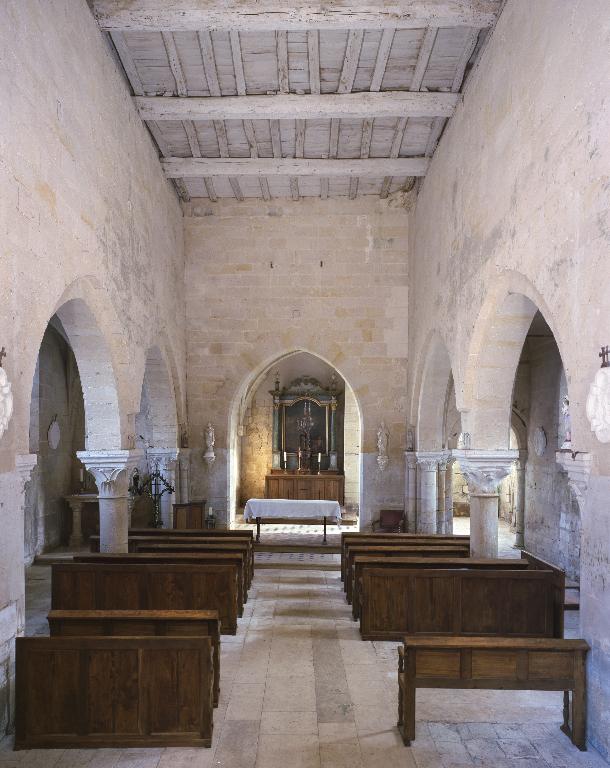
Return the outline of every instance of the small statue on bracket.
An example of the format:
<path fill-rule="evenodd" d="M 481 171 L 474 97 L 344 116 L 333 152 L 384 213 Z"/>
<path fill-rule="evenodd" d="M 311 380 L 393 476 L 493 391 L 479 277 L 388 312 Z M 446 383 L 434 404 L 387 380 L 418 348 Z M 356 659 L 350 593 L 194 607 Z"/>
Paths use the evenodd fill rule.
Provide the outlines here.
<path fill-rule="evenodd" d="M 569 396 L 566 394 L 563 399 L 561 408 L 561 412 L 564 418 L 564 430 L 565 428 L 564 440 L 561 446 L 561 450 L 568 450 L 572 448 L 571 437 L 571 428 L 570 405 Z"/>
<path fill-rule="evenodd" d="M 383 419 L 377 431 L 377 446 L 378 452 L 377 461 L 380 471 L 384 471 L 388 464 L 389 460 L 387 453 L 389 438 L 389 432 Z"/>
<path fill-rule="evenodd" d="M 215 441 L 215 431 L 210 421 L 208 422 L 204 434 L 206 449 L 204 453 L 204 459 L 209 466 L 216 460 L 214 449 Z"/>

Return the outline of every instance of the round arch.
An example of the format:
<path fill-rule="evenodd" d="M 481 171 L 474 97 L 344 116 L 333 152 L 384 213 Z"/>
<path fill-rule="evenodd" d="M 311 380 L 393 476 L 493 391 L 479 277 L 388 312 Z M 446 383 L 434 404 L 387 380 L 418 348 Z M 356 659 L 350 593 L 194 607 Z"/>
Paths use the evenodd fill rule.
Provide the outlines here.
<path fill-rule="evenodd" d="M 553 315 L 543 298 L 524 276 L 516 272 L 511 272 L 502 276 L 480 310 L 471 339 L 465 375 L 464 397 L 467 420 L 465 427 L 471 435 L 472 447 L 479 449 L 505 449 L 509 447 L 512 407 L 512 395 L 515 377 L 524 342 L 536 312 L 540 312 L 552 331 L 569 381 L 562 344 Z"/>
<path fill-rule="evenodd" d="M 240 449 L 239 432 L 250 400 L 269 371 L 280 362 L 292 356 L 300 354 L 306 354 L 318 359 L 336 371 L 341 376 L 353 395 L 358 413 L 359 429 L 362 436 L 363 426 L 362 407 L 355 390 L 343 373 L 336 365 L 319 354 L 306 348 L 298 347 L 268 357 L 260 363 L 247 375 L 243 378 L 235 393 L 230 405 L 228 420 L 228 443 L 229 453 L 227 465 L 227 483 L 229 490 L 229 522 L 234 521 L 237 507 L 237 495 L 240 467 Z M 358 472 L 360 497 L 362 500 L 362 467 L 360 461 Z"/>

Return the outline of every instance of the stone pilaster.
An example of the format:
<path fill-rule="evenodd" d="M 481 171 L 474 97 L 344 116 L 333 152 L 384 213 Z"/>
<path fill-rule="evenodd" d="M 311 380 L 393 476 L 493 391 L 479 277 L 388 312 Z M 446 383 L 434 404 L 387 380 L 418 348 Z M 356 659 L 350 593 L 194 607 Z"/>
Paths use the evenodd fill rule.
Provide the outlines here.
<path fill-rule="evenodd" d="M 436 527 L 437 533 L 446 533 L 445 528 L 445 504 L 446 482 L 446 474 L 448 462 L 447 460 L 447 456 L 440 458 L 437 467 L 437 506 Z"/>
<path fill-rule="evenodd" d="M 519 458 L 516 464 L 516 477 L 515 520 L 515 548 L 522 549 L 525 545 L 524 539 L 525 521 L 525 477 L 527 458 L 527 451 L 519 451 Z"/>
<path fill-rule="evenodd" d="M 415 451 L 405 451 L 405 459 L 406 463 L 405 472 L 405 510 L 407 525 L 407 532 L 416 532 L 417 490 L 417 459 Z"/>
<path fill-rule="evenodd" d="M 472 557 L 489 558 L 496 558 L 498 554 L 498 485 L 509 473 L 513 464 L 518 457 L 518 451 L 514 450 L 453 450 L 453 457 L 458 460 L 462 471 L 467 480 L 470 498 L 470 549 Z"/>
<path fill-rule="evenodd" d="M 151 467 L 158 469 L 163 477 L 174 489 L 173 493 L 165 492 L 161 498 L 161 519 L 163 528 L 173 528 L 173 504 L 176 499 L 176 470 L 179 453 L 178 448 L 149 448 L 146 453 Z"/>
<path fill-rule="evenodd" d="M 570 450 L 560 450 L 556 452 L 556 461 L 559 466 L 561 471 L 567 474 L 569 486 L 578 504 L 581 515 L 583 513 L 584 501 L 589 482 L 589 478 L 592 466 L 593 458 L 591 454 L 586 452 L 574 452 Z"/>
<path fill-rule="evenodd" d="M 77 457 L 94 477 L 98 486 L 100 525 L 100 552 L 128 552 L 128 529 L 129 523 L 128 500 L 128 486 L 132 471 L 144 457 L 143 450 L 115 450 L 111 451 L 78 451 Z"/>
<path fill-rule="evenodd" d="M 177 503 L 186 503 L 190 501 L 190 471 L 191 449 L 187 448 L 181 448 L 178 457 L 178 464 L 176 472 L 176 498 Z"/>
<path fill-rule="evenodd" d="M 454 459 L 450 457 L 447 462 L 447 466 L 445 474 L 445 504 L 443 530 L 444 534 L 453 534 L 453 469 Z"/>
<path fill-rule="evenodd" d="M 417 459 L 417 473 L 419 481 L 419 487 L 417 517 L 417 533 L 437 533 L 436 517 L 437 513 L 437 468 L 439 460 L 444 456 L 439 452 L 417 451 L 416 455 Z"/>

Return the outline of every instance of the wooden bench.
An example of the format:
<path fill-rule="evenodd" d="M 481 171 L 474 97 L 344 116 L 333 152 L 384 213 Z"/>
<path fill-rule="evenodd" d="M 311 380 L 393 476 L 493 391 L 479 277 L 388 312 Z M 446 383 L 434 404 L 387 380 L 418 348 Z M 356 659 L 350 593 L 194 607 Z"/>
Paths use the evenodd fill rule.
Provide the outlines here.
<path fill-rule="evenodd" d="M 519 570 L 526 570 L 531 566 L 526 559 L 503 559 L 499 565 L 498 559 L 489 559 L 462 557 L 458 558 L 437 558 L 395 557 L 389 558 L 370 555 L 355 556 L 354 567 L 352 607 L 352 615 L 354 620 L 358 620 L 360 616 L 360 593 L 362 582 L 362 574 L 364 569 L 369 567 L 378 568 L 403 568 L 407 567 L 430 568 L 469 568 L 479 570 L 495 570 L 501 565 L 502 569 Z"/>
<path fill-rule="evenodd" d="M 71 563 L 56 563 L 52 565 L 51 609 L 76 610 L 214 610 L 218 612 L 222 634 L 236 634 L 238 609 L 238 571 L 234 565 L 205 563 L 116 563 L 75 562 Z"/>
<path fill-rule="evenodd" d="M 252 542 L 244 538 L 221 539 L 203 536 L 197 537 L 177 537 L 171 534 L 164 536 L 157 535 L 135 536 L 128 537 L 128 551 L 133 553 L 141 551 L 151 546 L 157 546 L 163 544 L 177 548 L 182 547 L 188 551 L 192 551 L 196 547 L 201 551 L 216 552 L 238 552 L 242 554 L 246 571 L 247 586 L 250 585 L 253 574 L 253 547 Z M 91 536 L 90 541 L 90 551 L 96 553 L 100 551 L 99 536 Z"/>
<path fill-rule="evenodd" d="M 237 571 L 237 592 L 238 614 L 241 618 L 243 614 L 243 607 L 247 593 L 242 554 L 230 552 L 159 552 L 152 547 L 150 551 L 143 551 L 123 553 L 94 553 L 74 556 L 73 561 L 78 563 L 137 564 L 147 563 L 170 564 L 174 563 L 191 564 L 223 564 L 234 566 Z"/>
<path fill-rule="evenodd" d="M 220 622 L 217 611 L 175 611 L 171 610 L 163 611 L 99 611 L 95 610 L 83 611 L 74 611 L 52 610 L 47 617 L 51 636 L 75 637 L 80 636 L 138 636 L 184 636 L 210 637 L 212 644 L 214 669 L 213 692 L 214 707 L 218 705 L 220 674 Z"/>
<path fill-rule="evenodd" d="M 422 543 L 436 544 L 442 542 L 453 544 L 460 543 L 470 545 L 470 536 L 446 534 L 381 533 L 353 532 L 343 532 L 341 536 L 341 580 L 345 580 L 345 566 L 350 545 L 358 546 L 369 543 L 376 544 L 387 542 L 390 544 L 413 543 Z"/>
<path fill-rule="evenodd" d="M 427 557 L 436 558 L 440 557 L 453 558 L 467 558 L 470 554 L 469 546 L 462 544 L 455 545 L 442 543 L 431 545 L 427 543 L 397 544 L 376 544 L 350 545 L 347 553 L 346 572 L 344 587 L 348 603 L 351 603 L 354 587 L 354 560 L 356 556 L 373 555 L 379 558 L 414 557 Z"/>
<path fill-rule="evenodd" d="M 16 716 L 15 749 L 128 747 L 211 747 L 213 726 L 213 662 L 211 637 L 17 637 L 16 642 Z"/>
<path fill-rule="evenodd" d="M 561 728 L 579 749 L 586 750 L 586 697 L 585 658 L 589 647 L 584 640 L 569 640 L 557 638 L 473 637 L 408 636 L 399 650 L 398 679 L 398 726 L 405 744 L 409 746 L 415 738 L 415 701 L 417 688 L 532 690 L 564 691 L 564 721 Z M 569 691 L 572 691 L 571 728 L 569 713 Z"/>
<path fill-rule="evenodd" d="M 364 640 L 388 640 L 401 639 L 408 634 L 428 634 L 495 635 L 563 638 L 563 586 L 554 571 L 538 569 L 516 570 L 503 567 L 503 560 L 498 560 L 497 568 L 491 569 L 405 567 L 401 568 L 368 567 L 363 570 L 360 597 L 360 632 Z"/>

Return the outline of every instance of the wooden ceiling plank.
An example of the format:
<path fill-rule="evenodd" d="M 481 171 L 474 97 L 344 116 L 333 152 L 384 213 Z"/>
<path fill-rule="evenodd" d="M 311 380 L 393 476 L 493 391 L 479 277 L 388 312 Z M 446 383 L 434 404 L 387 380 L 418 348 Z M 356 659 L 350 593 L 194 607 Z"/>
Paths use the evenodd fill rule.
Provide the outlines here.
<path fill-rule="evenodd" d="M 287 33 L 284 29 L 276 32 L 277 69 L 278 71 L 278 88 L 280 94 L 288 94 L 290 90 L 289 85 L 288 54 Z"/>
<path fill-rule="evenodd" d="M 320 94 L 320 67 L 319 44 L 319 34 L 318 30 L 308 30 L 307 34 L 308 50 L 309 77 L 310 81 L 310 93 L 315 94 Z"/>
<path fill-rule="evenodd" d="M 329 178 L 322 178 L 320 181 L 320 195 L 321 199 L 327 199 L 329 191 Z"/>
<path fill-rule="evenodd" d="M 93 10 L 101 28 L 106 31 L 127 30 L 150 30 L 197 31 L 202 29 L 221 30 L 238 29 L 242 30 L 295 29 L 379 29 L 389 27 L 415 29 L 429 26 L 444 27 L 466 26 L 476 28 L 493 27 L 501 6 L 493 0 L 443 0 L 442 4 L 432 3 L 427 0 L 395 0 L 391 4 L 381 1 L 362 3 L 326 2 L 323 6 L 316 0 L 288 3 L 284 0 L 267 0 L 263 6 L 256 0 L 230 0 L 221 4 L 214 0 L 149 0 L 93 0 Z"/>
<path fill-rule="evenodd" d="M 198 32 L 198 39 L 205 73 L 208 85 L 208 89 L 211 97 L 219 97 L 222 95 L 218 77 L 215 58 L 210 31 L 206 29 Z"/>
<path fill-rule="evenodd" d="M 430 132 L 425 152 L 425 157 L 431 157 L 435 150 L 443 130 L 445 123 L 445 118 L 439 118 L 434 119 Z"/>
<path fill-rule="evenodd" d="M 380 91 L 392 45 L 394 39 L 395 29 L 384 29 L 382 35 L 378 51 L 370 88 L 370 91 L 375 92 Z"/>
<path fill-rule="evenodd" d="M 357 69 L 364 35 L 364 31 L 351 29 L 348 34 L 348 38 L 342 70 L 339 81 L 337 93 L 347 93 L 351 92 L 355 78 Z"/>
<path fill-rule="evenodd" d="M 279 120 L 270 120 L 270 130 L 272 145 L 272 149 L 274 158 L 282 158 L 282 153 L 281 136 L 280 129 Z"/>
<path fill-rule="evenodd" d="M 191 152 L 194 157 L 201 157 L 202 155 L 196 131 L 194 124 L 190 121 L 184 121 L 183 124 L 187 137 L 189 145 Z"/>
<path fill-rule="evenodd" d="M 166 175 L 170 178 L 183 178 L 209 176 L 274 176 L 279 175 L 290 176 L 355 177 L 353 176 L 380 177 L 388 175 L 407 176 L 420 176 L 425 175 L 430 159 L 420 157 L 402 158 L 348 159 L 335 160 L 302 158 L 184 158 L 170 157 L 161 160 Z"/>
<path fill-rule="evenodd" d="M 263 198 L 266 202 L 271 200 L 271 196 L 269 188 L 268 180 L 263 177 L 259 181 Z"/>
<path fill-rule="evenodd" d="M 177 95 L 183 97 L 188 96 L 188 91 L 186 81 L 178 53 L 173 34 L 172 32 L 162 32 L 162 36 L 168 58 L 169 65 L 171 69 L 176 85 Z"/>
<path fill-rule="evenodd" d="M 298 185 L 298 181 L 296 177 L 290 177 L 290 187 L 292 200 L 297 201 L 300 199 L 299 189 Z"/>
<path fill-rule="evenodd" d="M 154 121 L 147 121 L 146 124 L 157 144 L 162 156 L 167 157 L 172 155 L 171 149 L 166 141 L 158 124 Z"/>
<path fill-rule="evenodd" d="M 410 85 L 410 91 L 419 91 L 421 87 L 434 45 L 437 35 L 437 28 L 429 27 L 424 34 L 420 48 L 411 84 Z"/>
<path fill-rule="evenodd" d="M 360 157 L 363 159 L 369 157 L 374 119 L 368 119 L 363 121 Z"/>
<path fill-rule="evenodd" d="M 407 124 L 407 118 L 400 118 L 397 122 L 394 133 L 389 157 L 391 159 L 395 158 L 398 162 L 400 149 L 403 139 Z M 382 186 L 380 196 L 383 200 L 388 196 L 392 180 L 392 175 L 424 175 L 422 174 L 399 174 L 397 171 L 396 173 L 385 176 Z"/>
<path fill-rule="evenodd" d="M 214 120 L 214 126 L 217 136 L 220 158 L 229 158 L 229 152 L 226 128 L 223 120 Z"/>
<path fill-rule="evenodd" d="M 296 94 L 208 97 L 179 98 L 162 96 L 156 97 L 133 97 L 140 115 L 145 120 L 170 120 L 283 119 L 365 119 L 371 117 L 451 117 L 461 96 L 455 93 L 393 91 L 370 92 L 319 94 Z"/>
<path fill-rule="evenodd" d="M 306 128 L 305 120 L 299 119 L 295 121 L 295 158 L 304 158 L 305 131 L 305 126 Z"/>
<path fill-rule="evenodd" d="M 112 32 L 110 35 L 129 82 L 136 96 L 144 96 L 144 88 L 139 75 L 133 57 L 122 32 Z"/>
<path fill-rule="evenodd" d="M 238 95 L 246 95 L 246 85 L 245 78 L 239 33 L 237 30 L 232 30 L 230 33 L 231 50 L 234 68 L 236 84 L 236 90 Z"/>
<path fill-rule="evenodd" d="M 243 201 L 244 197 L 241 188 L 239 184 L 239 180 L 235 177 L 229 177 L 229 182 L 235 196 L 239 201 Z"/>
<path fill-rule="evenodd" d="M 180 199 L 186 202 L 189 202 L 191 198 L 183 179 L 175 178 L 177 179 L 173 179 L 174 184 L 177 190 Z"/>
<path fill-rule="evenodd" d="M 469 35 L 464 48 L 457 65 L 455 74 L 451 88 L 451 91 L 455 93 L 459 92 L 463 82 L 465 73 L 466 67 L 477 45 L 479 34 L 479 30 L 473 29 Z"/>
<path fill-rule="evenodd" d="M 250 158 L 258 158 L 259 155 L 257 142 L 253 124 L 251 120 L 244 120 L 243 122 L 244 130 L 249 147 L 250 153 Z"/>

